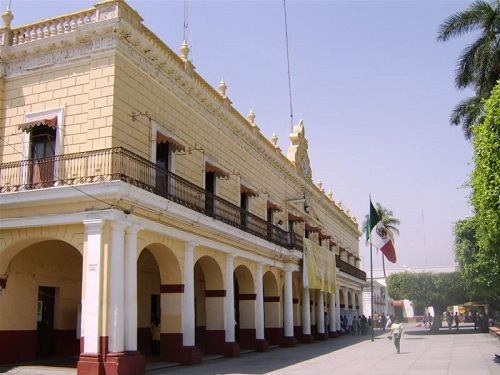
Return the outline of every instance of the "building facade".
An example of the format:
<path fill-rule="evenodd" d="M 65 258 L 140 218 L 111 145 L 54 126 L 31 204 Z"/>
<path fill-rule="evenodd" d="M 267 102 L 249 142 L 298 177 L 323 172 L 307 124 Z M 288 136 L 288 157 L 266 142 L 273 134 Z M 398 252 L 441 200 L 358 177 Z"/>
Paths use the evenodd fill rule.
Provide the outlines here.
<path fill-rule="evenodd" d="M 1 72 L 0 85 L 1 124 L 0 167 L 0 363 L 23 362 L 50 355 L 79 355 L 78 374 L 143 374 L 146 355 L 158 355 L 163 360 L 189 364 L 200 363 L 202 352 L 237 356 L 241 347 L 264 351 L 271 344 L 288 346 L 336 336 L 340 331 L 339 313 L 362 313 L 362 290 L 367 276 L 360 268 L 358 241 L 360 234 L 356 221 L 312 177 L 303 121 L 294 126 L 286 156 L 278 146 L 276 138 L 266 139 L 259 130 L 252 111 L 245 117 L 233 108 L 223 81 L 215 90 L 196 71 L 189 59 L 189 47 L 183 42 L 178 56 L 142 23 L 140 15 L 123 1 L 109 0 L 85 10 L 20 27 L 12 27 L 12 11 L 4 11 L 0 39 Z M 313 278 L 324 281 L 328 270 L 317 264 L 314 276 L 304 277 L 303 263 L 310 262 L 305 247 L 333 261 L 333 278 L 317 287 L 307 281 Z M 160 331 L 158 346 L 152 342 L 152 326 Z"/>

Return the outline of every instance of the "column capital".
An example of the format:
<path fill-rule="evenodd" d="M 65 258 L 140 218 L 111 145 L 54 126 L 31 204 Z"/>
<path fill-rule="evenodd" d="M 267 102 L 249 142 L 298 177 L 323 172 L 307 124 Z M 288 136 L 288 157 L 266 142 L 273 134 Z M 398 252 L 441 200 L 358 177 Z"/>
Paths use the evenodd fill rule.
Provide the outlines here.
<path fill-rule="evenodd" d="M 126 229 L 126 234 L 131 235 L 137 235 L 138 232 L 143 229 L 143 227 L 137 224 L 130 224 Z"/>
<path fill-rule="evenodd" d="M 193 252 L 194 248 L 198 245 L 198 243 L 194 241 L 189 241 L 185 243 L 185 251 L 188 252 Z"/>
<path fill-rule="evenodd" d="M 101 231 L 104 224 L 104 219 L 85 219 L 87 220 L 83 220 L 83 223 L 87 232 L 90 233 L 97 233 Z"/>
<path fill-rule="evenodd" d="M 125 230 L 130 224 L 127 222 L 120 220 L 110 220 L 112 230 Z"/>

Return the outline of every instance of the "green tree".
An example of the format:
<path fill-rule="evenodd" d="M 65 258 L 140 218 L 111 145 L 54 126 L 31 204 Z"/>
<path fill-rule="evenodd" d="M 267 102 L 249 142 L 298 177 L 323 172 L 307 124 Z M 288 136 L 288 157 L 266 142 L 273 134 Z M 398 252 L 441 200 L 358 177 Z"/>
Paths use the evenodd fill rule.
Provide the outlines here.
<path fill-rule="evenodd" d="M 449 273 L 437 273 L 423 272 L 419 273 L 411 272 L 403 272 L 390 275 L 386 278 L 389 296 L 395 300 L 406 299 L 411 301 L 417 306 L 425 307 L 432 306 L 434 310 L 434 318 L 431 332 L 436 332 L 442 324 L 442 314 L 448 306 L 464 303 L 468 300 L 464 290 L 463 281 L 459 273 L 455 272 Z"/>
<path fill-rule="evenodd" d="M 462 278 L 467 293 L 474 302 L 487 303 L 494 305 L 498 305 L 500 297 L 498 288 L 500 287 L 499 272 L 499 265 L 498 252 L 486 252 L 482 251 L 477 242 L 476 232 L 478 225 L 477 217 L 470 217 L 457 222 L 454 229 L 455 235 L 455 249 L 456 259 L 459 265 Z"/>
<path fill-rule="evenodd" d="M 458 60 L 455 78 L 455 84 L 459 89 L 470 88 L 474 89 L 476 95 L 461 102 L 454 108 L 450 120 L 453 125 L 462 125 L 466 138 L 470 138 L 472 126 L 481 122 L 484 116 L 483 99 L 488 98 L 500 75 L 500 1 L 477 0 L 466 9 L 452 15 L 441 24 L 438 33 L 438 40 L 445 41 L 472 31 L 480 31 L 478 39 L 464 49 Z"/>
<path fill-rule="evenodd" d="M 471 202 L 475 211 L 475 236 L 478 247 L 474 253 L 472 259 L 463 259 L 472 262 L 463 266 L 466 272 L 470 271 L 477 281 L 474 285 L 486 291 L 480 295 L 489 294 L 491 299 L 490 303 L 498 305 L 500 300 L 500 170 L 500 81 L 493 90 L 491 96 L 485 103 L 486 114 L 483 122 L 473 128 L 474 168 L 471 177 L 471 185 L 472 189 Z"/>
<path fill-rule="evenodd" d="M 375 208 L 380 219 L 386 228 L 388 233 L 390 237 L 394 242 L 395 235 L 399 235 L 399 231 L 398 227 L 400 224 L 400 220 L 395 217 L 392 211 L 387 209 L 378 202 L 375 204 Z M 362 230 L 366 233 L 368 228 L 369 222 L 369 215 L 366 215 L 364 220 L 362 224 Z"/>

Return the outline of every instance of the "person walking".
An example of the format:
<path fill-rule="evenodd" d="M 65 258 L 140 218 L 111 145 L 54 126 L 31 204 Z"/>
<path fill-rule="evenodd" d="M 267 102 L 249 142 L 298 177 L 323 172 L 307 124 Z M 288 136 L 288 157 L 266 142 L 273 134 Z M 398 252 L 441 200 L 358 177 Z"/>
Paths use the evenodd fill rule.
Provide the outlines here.
<path fill-rule="evenodd" d="M 402 325 L 397 318 L 396 318 L 391 326 L 391 332 L 389 337 L 392 337 L 394 341 L 394 344 L 396 348 L 398 355 L 400 352 L 400 342 L 403 330 L 403 329 Z"/>
<path fill-rule="evenodd" d="M 455 327 L 457 331 L 459 328 L 460 316 L 459 318 L 458 312 L 455 312 L 454 320 L 455 322 Z"/>
<path fill-rule="evenodd" d="M 447 322 L 449 331 L 453 330 L 452 329 L 453 321 L 454 320 L 453 316 L 451 312 L 447 312 Z"/>

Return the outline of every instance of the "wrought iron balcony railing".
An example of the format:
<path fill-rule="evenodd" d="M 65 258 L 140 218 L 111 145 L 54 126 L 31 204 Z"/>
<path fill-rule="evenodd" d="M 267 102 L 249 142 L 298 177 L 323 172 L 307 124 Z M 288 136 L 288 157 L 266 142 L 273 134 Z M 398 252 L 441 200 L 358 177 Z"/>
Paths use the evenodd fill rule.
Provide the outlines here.
<path fill-rule="evenodd" d="M 148 191 L 235 227 L 281 246 L 302 251 L 302 236 L 295 233 L 289 233 L 259 217 L 219 197 L 190 182 L 123 148 L 122 147 L 63 155 L 47 158 L 4 163 L 0 165 L 0 193 L 12 192 L 68 185 L 77 185 L 108 181 L 120 180 Z"/>
<path fill-rule="evenodd" d="M 336 264 L 340 271 L 341 271 L 357 278 L 361 280 L 366 281 L 366 273 L 360 269 L 348 263 L 341 259 L 340 259 L 339 255 L 335 255 L 336 259 Z"/>

